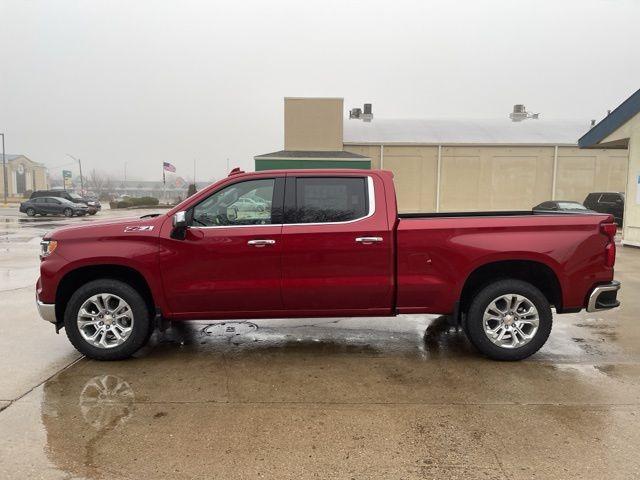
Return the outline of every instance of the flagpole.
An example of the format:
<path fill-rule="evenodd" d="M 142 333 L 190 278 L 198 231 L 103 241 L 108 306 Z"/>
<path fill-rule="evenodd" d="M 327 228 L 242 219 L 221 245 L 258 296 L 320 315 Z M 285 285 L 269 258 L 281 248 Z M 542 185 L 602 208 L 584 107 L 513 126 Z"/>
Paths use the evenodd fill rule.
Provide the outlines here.
<path fill-rule="evenodd" d="M 162 196 L 163 198 L 163 202 L 166 203 L 166 182 L 165 173 L 164 162 L 163 165 L 162 169 L 163 183 L 163 192 Z"/>

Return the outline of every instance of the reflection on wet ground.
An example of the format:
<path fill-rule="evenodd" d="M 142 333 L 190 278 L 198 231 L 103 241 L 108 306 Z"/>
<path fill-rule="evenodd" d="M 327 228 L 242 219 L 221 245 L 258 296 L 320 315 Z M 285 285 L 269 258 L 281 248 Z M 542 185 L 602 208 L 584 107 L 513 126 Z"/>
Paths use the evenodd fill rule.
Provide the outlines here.
<path fill-rule="evenodd" d="M 5 321 L 0 326 L 0 348 L 48 340 L 39 346 L 6 358 L 8 375 L 0 384 L 0 462 L 0 478 L 222 478 L 420 479 L 431 478 L 497 479 L 640 478 L 640 461 L 635 453 L 640 442 L 640 329 L 636 317 L 640 279 L 640 250 L 622 249 L 617 271 L 623 283 L 623 308 L 611 312 L 557 316 L 550 342 L 532 359 L 516 363 L 492 362 L 477 355 L 460 330 L 450 327 L 445 317 L 354 318 L 201 322 L 175 325 L 164 333 L 155 333 L 150 345 L 129 361 L 109 363 L 75 359 L 64 338 L 50 330 L 40 331 L 41 323 L 25 305 L 32 303 L 32 288 L 2 293 L 1 299 L 15 311 L 25 337 L 17 338 Z M 26 380 L 28 371 L 40 369 L 38 360 L 54 370 Z"/>

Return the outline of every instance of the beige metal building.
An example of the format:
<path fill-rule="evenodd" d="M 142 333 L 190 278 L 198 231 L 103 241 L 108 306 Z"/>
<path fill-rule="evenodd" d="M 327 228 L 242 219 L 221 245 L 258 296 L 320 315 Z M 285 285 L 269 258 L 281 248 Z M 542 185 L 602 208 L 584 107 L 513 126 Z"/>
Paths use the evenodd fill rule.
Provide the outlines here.
<path fill-rule="evenodd" d="M 47 171 L 45 166 L 31 160 L 27 157 L 23 155 L 6 154 L 5 156 L 7 167 L 8 201 L 20 201 L 24 199 L 25 193 L 29 193 L 34 190 L 48 189 Z M 4 196 L 4 176 L 0 170 L 0 196 Z M 2 160 L 2 156 L 0 151 L 0 163 Z"/>
<path fill-rule="evenodd" d="M 331 159 L 331 167 L 343 165 L 353 169 L 355 160 L 360 168 L 384 168 L 394 172 L 400 209 L 405 212 L 467 211 L 529 209 L 540 202 L 551 199 L 574 200 L 582 202 L 588 193 L 594 191 L 624 191 L 627 171 L 627 150 L 600 148 L 585 150 L 578 149 L 577 139 L 590 129 L 589 121 L 552 121 L 536 118 L 513 123 L 505 114 L 505 119 L 479 120 L 374 119 L 369 122 L 345 119 L 343 100 L 339 98 L 285 98 L 285 150 L 255 157 L 256 170 L 304 166 L 305 155 L 314 157 L 312 168 L 323 167 L 321 158 Z M 358 157 L 338 159 L 340 152 Z"/>
<path fill-rule="evenodd" d="M 629 159 L 625 163 L 625 189 L 618 189 L 626 192 L 624 215 L 622 244 L 640 247 L 640 90 L 637 91 L 627 99 L 579 140 L 580 148 L 589 149 L 583 151 L 600 151 L 604 148 L 615 149 L 625 153 L 625 158 Z"/>

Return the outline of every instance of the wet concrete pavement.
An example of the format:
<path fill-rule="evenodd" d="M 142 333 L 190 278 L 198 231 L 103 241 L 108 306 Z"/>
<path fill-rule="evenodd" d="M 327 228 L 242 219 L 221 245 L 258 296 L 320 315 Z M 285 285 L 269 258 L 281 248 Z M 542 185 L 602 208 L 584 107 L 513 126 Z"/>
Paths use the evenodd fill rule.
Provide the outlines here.
<path fill-rule="evenodd" d="M 620 248 L 616 275 L 623 283 L 621 308 L 611 312 L 557 316 L 549 343 L 532 359 L 516 363 L 493 362 L 476 355 L 462 333 L 450 329 L 441 317 L 421 316 L 386 319 L 318 319 L 241 322 L 201 322 L 179 326 L 153 337 L 151 344 L 130 361 L 106 363 L 80 359 L 66 340 L 38 318 L 33 303 L 33 276 L 37 270 L 37 228 L 8 221 L 2 234 L 0 343 L 5 371 L 0 382 L 0 478 L 259 478 L 414 479 L 435 478 L 495 479 L 640 478 L 640 326 L 636 313 L 640 305 L 640 249 Z"/>

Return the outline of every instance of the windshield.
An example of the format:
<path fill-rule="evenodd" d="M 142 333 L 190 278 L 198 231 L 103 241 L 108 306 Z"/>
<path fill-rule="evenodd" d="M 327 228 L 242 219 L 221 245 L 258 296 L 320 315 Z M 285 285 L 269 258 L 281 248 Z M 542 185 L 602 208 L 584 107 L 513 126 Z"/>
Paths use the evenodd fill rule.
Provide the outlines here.
<path fill-rule="evenodd" d="M 70 197 L 78 200 L 82 200 L 82 197 L 79 195 L 75 193 L 69 193 Z"/>

